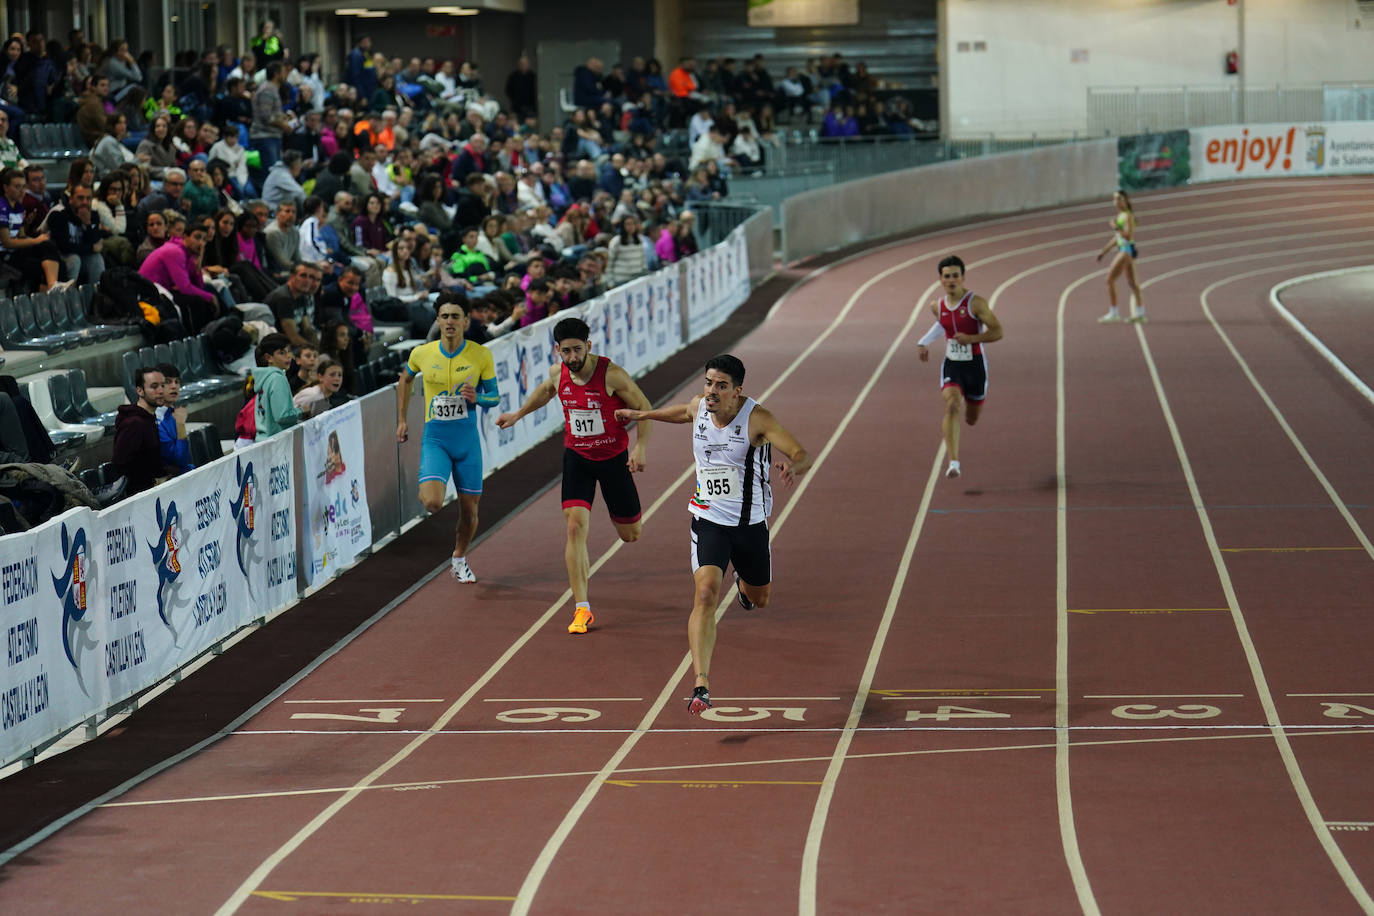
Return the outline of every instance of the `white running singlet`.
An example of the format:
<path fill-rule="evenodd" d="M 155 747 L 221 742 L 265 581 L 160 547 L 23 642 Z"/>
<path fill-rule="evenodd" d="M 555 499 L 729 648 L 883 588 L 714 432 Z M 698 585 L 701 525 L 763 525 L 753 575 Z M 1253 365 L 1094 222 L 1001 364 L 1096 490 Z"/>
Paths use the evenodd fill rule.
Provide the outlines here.
<path fill-rule="evenodd" d="M 758 446 L 750 446 L 748 427 L 750 416 L 757 403 L 751 398 L 746 398 L 737 416 L 723 428 L 717 427 L 703 400 L 699 406 L 693 429 L 693 451 L 697 469 L 696 490 L 688 509 L 696 517 L 727 527 L 746 526 L 766 521 L 772 510 L 772 497 L 769 479 L 771 447 L 768 443 Z"/>

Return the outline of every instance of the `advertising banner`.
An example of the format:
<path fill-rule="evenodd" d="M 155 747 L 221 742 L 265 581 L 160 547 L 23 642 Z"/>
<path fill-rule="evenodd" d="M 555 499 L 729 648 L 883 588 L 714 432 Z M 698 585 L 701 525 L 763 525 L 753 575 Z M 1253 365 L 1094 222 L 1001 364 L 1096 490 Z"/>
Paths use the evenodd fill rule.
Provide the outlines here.
<path fill-rule="evenodd" d="M 1190 130 L 1193 180 L 1202 181 L 1271 177 L 1291 177 L 1374 173 L 1374 121 L 1294 124 L 1233 125 Z"/>
<path fill-rule="evenodd" d="M 368 509 L 364 470 L 365 443 L 360 405 L 350 402 L 302 424 L 304 474 L 299 484 L 303 489 L 307 529 L 303 538 L 308 584 L 314 584 L 332 576 L 351 563 L 372 543 L 371 521 Z"/>
<path fill-rule="evenodd" d="M 1186 129 L 1171 132 L 1122 137 L 1118 139 L 1120 187 L 1126 190 L 1134 190 L 1177 186 L 1187 183 L 1191 175 L 1189 133 Z"/>

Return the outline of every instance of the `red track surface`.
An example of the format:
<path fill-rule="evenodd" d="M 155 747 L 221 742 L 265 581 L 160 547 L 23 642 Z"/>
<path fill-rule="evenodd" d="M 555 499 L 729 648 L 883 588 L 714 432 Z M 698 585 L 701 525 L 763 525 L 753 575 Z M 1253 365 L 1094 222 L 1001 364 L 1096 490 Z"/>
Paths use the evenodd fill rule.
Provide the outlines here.
<path fill-rule="evenodd" d="M 873 251 L 806 279 L 737 351 L 749 369 L 748 385 L 820 459 L 797 499 L 782 491 L 774 518 L 774 606 L 749 614 L 727 604 L 713 667 L 714 720 L 686 715 L 687 487 L 688 438 L 680 427 L 655 428 L 640 493 L 653 509 L 641 541 L 614 552 L 591 580 L 598 625 L 588 637 L 568 637 L 558 494 L 549 492 L 474 550 L 475 589 L 437 577 L 229 738 L 77 821 L 1 872 L 0 902 L 23 901 L 23 912 L 362 913 L 404 901 L 433 912 L 642 913 L 1369 913 L 1374 870 L 1374 792 L 1367 777 L 1374 733 L 1374 684 L 1369 674 L 1374 411 L 1269 309 L 1267 290 L 1286 277 L 1367 261 L 1374 190 L 1366 181 L 1226 185 L 1142 196 L 1137 205 L 1150 325 L 1099 327 L 1105 292 L 1091 255 L 1107 232 L 1107 203 L 973 225 Z M 969 286 L 993 300 L 1008 333 L 990 347 L 990 406 L 963 439 L 964 478 L 933 477 L 940 458 L 936 365 L 916 362 L 913 343 L 929 320 L 907 321 L 950 250 L 970 263 Z M 1057 323 L 1063 307 L 1063 442 L 1057 438 Z M 611 527 L 598 517 L 590 546 L 594 560 L 612 545 Z M 1343 327 L 1367 323 L 1369 295 Z"/>

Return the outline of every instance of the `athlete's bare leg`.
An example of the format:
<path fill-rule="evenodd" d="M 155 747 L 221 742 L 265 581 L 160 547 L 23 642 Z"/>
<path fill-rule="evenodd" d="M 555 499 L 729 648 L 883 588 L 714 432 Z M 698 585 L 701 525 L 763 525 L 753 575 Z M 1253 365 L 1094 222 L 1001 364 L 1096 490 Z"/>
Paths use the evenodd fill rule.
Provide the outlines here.
<path fill-rule="evenodd" d="M 771 593 L 771 585 L 757 586 L 750 585 L 741 579 L 738 583 L 739 589 L 756 608 L 764 608 L 769 604 Z"/>
<path fill-rule="evenodd" d="M 1106 281 L 1111 309 L 1117 309 L 1118 301 L 1115 285 L 1117 279 L 1126 268 L 1129 258 L 1125 253 L 1119 251 L 1114 258 L 1110 266 Z"/>
<path fill-rule="evenodd" d="M 942 389 L 941 393 L 945 403 L 945 410 L 942 421 L 942 429 L 949 460 L 958 462 L 959 458 L 960 426 L 960 415 L 965 402 L 961 389 L 953 384 Z"/>
<path fill-rule="evenodd" d="M 419 483 L 419 497 L 426 511 L 433 515 L 442 509 L 447 485 L 442 481 L 428 480 Z"/>
<path fill-rule="evenodd" d="M 615 528 L 618 536 L 623 542 L 631 543 L 638 540 L 642 532 L 642 519 L 631 523 L 612 522 Z"/>
<path fill-rule="evenodd" d="M 978 401 L 966 400 L 964 417 L 967 425 L 971 426 L 975 425 L 980 416 L 983 405 L 983 401 Z"/>
<path fill-rule="evenodd" d="M 1123 253 L 1120 257 L 1124 260 L 1124 268 L 1128 284 L 1135 298 L 1135 310 L 1137 314 L 1143 315 L 1145 310 L 1141 289 L 1137 278 L 1134 259 L 1127 256 Z"/>
<path fill-rule="evenodd" d="M 473 494 L 459 493 L 460 517 L 456 526 L 454 557 L 465 557 L 473 539 L 478 523 L 478 505 L 481 498 L 480 494 Z"/>
<path fill-rule="evenodd" d="M 587 547 L 590 512 L 586 507 L 564 507 L 563 512 L 566 521 L 567 539 L 565 550 L 565 562 L 568 572 L 570 587 L 575 602 L 579 603 L 588 602 L 589 561 Z"/>
<path fill-rule="evenodd" d="M 708 676 L 716 635 L 715 613 L 719 602 L 719 596 L 724 571 L 713 565 L 699 567 L 694 574 L 695 589 L 694 594 L 694 605 L 688 623 L 688 638 L 696 679 L 696 686 L 708 686 Z"/>

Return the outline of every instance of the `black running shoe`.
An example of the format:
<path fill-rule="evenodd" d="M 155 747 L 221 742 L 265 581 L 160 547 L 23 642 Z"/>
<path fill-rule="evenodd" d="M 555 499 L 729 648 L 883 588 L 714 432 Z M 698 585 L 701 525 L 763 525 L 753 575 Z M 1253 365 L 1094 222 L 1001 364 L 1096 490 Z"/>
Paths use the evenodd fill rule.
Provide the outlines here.
<path fill-rule="evenodd" d="M 694 689 L 692 697 L 687 702 L 687 708 L 690 714 L 695 715 L 713 707 L 710 701 L 710 694 L 708 688 L 704 686 L 699 686 Z"/>
<path fill-rule="evenodd" d="M 735 574 L 735 580 L 737 591 L 738 602 L 741 607 L 746 610 L 752 610 L 756 608 L 755 603 L 748 598 L 743 591 L 742 585 L 738 574 Z"/>

